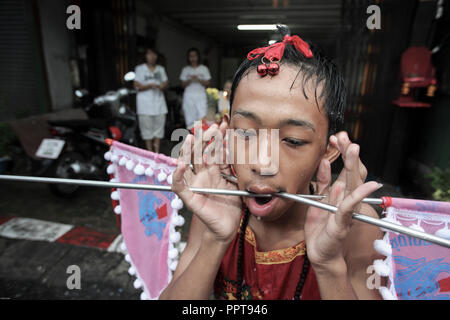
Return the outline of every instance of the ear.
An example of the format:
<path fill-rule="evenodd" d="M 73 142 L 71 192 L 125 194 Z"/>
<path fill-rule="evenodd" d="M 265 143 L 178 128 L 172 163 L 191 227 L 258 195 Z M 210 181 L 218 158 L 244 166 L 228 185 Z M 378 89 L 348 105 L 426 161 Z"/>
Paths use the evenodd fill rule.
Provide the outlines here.
<path fill-rule="evenodd" d="M 223 120 L 229 124 L 230 122 L 230 115 L 229 117 L 228 113 L 225 113 L 223 116 Z"/>
<path fill-rule="evenodd" d="M 323 157 L 323 159 L 327 159 L 330 163 L 330 164 L 334 162 L 340 155 L 340 151 L 330 143 L 328 143 L 326 152 Z"/>

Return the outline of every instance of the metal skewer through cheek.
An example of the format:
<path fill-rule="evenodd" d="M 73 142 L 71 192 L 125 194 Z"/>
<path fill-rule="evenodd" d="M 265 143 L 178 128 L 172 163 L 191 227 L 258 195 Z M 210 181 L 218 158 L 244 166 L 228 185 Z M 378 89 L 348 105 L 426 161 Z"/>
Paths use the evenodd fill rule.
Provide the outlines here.
<path fill-rule="evenodd" d="M 113 188 L 151 190 L 172 192 L 170 186 L 124 183 L 90 180 L 68 179 L 7 175 L 0 175 L 0 181 L 38 182 L 42 183 L 59 184 L 67 184 L 85 186 Z M 357 220 L 390 230 L 408 235 L 446 247 L 450 249 L 450 240 L 402 226 L 378 219 L 373 218 L 369 216 L 357 213 L 353 213 L 353 219 Z M 325 197 L 321 195 L 296 195 L 283 192 L 274 195 L 313 206 L 335 213 L 339 209 L 331 205 L 312 200 L 317 199 L 321 200 Z M 242 190 L 216 189 L 202 188 L 189 188 L 193 192 L 207 194 L 229 195 L 251 197 L 271 197 L 275 194 L 259 194 L 252 193 Z M 380 199 L 372 199 L 368 198 L 368 203 L 373 202 L 379 204 Z"/>
<path fill-rule="evenodd" d="M 383 228 L 424 240 L 450 249 L 450 240 L 430 234 L 413 229 L 386 221 L 358 213 L 352 213 L 352 217 L 353 219 L 367 223 Z M 278 193 L 277 195 L 284 198 L 289 199 L 309 205 L 335 213 L 338 211 L 338 208 L 334 206 L 309 199 L 295 195 L 287 193 Z"/>

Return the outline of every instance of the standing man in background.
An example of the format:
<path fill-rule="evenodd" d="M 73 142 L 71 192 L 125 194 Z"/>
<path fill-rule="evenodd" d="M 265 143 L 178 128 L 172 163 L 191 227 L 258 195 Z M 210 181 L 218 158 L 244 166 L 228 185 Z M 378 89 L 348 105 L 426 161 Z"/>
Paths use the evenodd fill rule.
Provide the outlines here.
<path fill-rule="evenodd" d="M 145 141 L 146 148 L 150 151 L 159 153 L 160 149 L 160 141 L 164 136 L 165 121 L 168 110 L 163 91 L 168 86 L 168 79 L 164 67 L 160 65 L 156 64 L 158 57 L 157 51 L 153 48 L 147 48 L 145 56 L 146 62 L 136 67 L 135 72 L 136 75 L 134 85 L 138 90 L 137 99 L 137 111 L 142 139 Z"/>

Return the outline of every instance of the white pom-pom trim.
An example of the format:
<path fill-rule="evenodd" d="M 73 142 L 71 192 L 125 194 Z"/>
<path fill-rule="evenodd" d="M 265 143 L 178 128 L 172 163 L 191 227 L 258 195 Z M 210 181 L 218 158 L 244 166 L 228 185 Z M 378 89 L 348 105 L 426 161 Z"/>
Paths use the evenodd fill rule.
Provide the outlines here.
<path fill-rule="evenodd" d="M 126 246 L 124 242 L 122 242 L 120 246 L 120 249 L 124 252 L 128 251 L 127 250 Z"/>
<path fill-rule="evenodd" d="M 373 245 L 375 250 L 379 253 L 385 256 L 391 256 L 392 254 L 392 248 L 389 244 L 382 240 L 376 239 L 378 240 L 375 240 Z"/>
<path fill-rule="evenodd" d="M 107 168 L 107 173 L 109 174 L 113 174 L 114 172 L 114 165 L 110 164 Z"/>
<path fill-rule="evenodd" d="M 134 288 L 137 289 L 141 288 L 142 286 L 142 281 L 140 279 L 136 279 L 133 283 Z"/>
<path fill-rule="evenodd" d="M 149 298 L 145 291 L 143 291 L 140 296 L 140 299 L 143 300 L 149 300 Z"/>
<path fill-rule="evenodd" d="M 110 153 L 112 152 L 108 151 L 104 154 L 104 159 L 108 161 L 112 160 L 111 159 L 112 154 Z"/>
<path fill-rule="evenodd" d="M 175 248 L 173 248 L 169 250 L 168 255 L 169 259 L 173 259 L 177 258 L 178 254 L 178 250 Z"/>
<path fill-rule="evenodd" d="M 122 210 L 121 212 L 121 207 L 122 206 L 118 205 L 114 208 L 114 212 L 117 214 L 121 214 Z"/>
<path fill-rule="evenodd" d="M 165 180 L 166 180 L 167 176 L 167 174 L 165 172 L 161 171 L 160 172 L 157 177 L 158 181 L 161 182 Z"/>
<path fill-rule="evenodd" d="M 175 198 L 171 201 L 171 207 L 176 210 L 178 210 L 182 209 L 183 205 L 183 204 L 182 200 L 177 197 Z"/>
<path fill-rule="evenodd" d="M 443 238 L 448 239 L 450 240 L 450 228 L 449 230 L 447 226 L 445 228 L 438 230 L 435 232 L 435 235 Z"/>
<path fill-rule="evenodd" d="M 145 171 L 145 169 L 143 165 L 139 164 L 134 168 L 134 173 L 137 175 L 143 175 Z"/>
<path fill-rule="evenodd" d="M 178 243 L 181 239 L 181 234 L 178 232 L 171 232 L 169 236 L 169 239 L 171 243 Z"/>
<path fill-rule="evenodd" d="M 145 171 L 145 175 L 150 176 L 148 177 L 152 177 L 154 174 L 154 172 L 152 168 L 150 167 L 148 167 Z"/>
<path fill-rule="evenodd" d="M 126 157 L 122 157 L 119 161 L 119 165 L 122 166 L 123 166 L 127 163 L 128 159 Z"/>
<path fill-rule="evenodd" d="M 132 266 L 128 269 L 128 273 L 132 276 L 135 276 L 136 275 L 136 271 L 134 267 Z"/>
<path fill-rule="evenodd" d="M 387 287 L 383 286 L 379 288 L 379 291 L 384 300 L 397 300 L 397 299 L 390 291 Z"/>
<path fill-rule="evenodd" d="M 170 185 L 172 185 L 173 180 L 173 176 L 171 173 L 167 178 L 167 183 Z"/>
<path fill-rule="evenodd" d="M 177 266 L 178 262 L 177 260 L 173 260 L 172 263 L 171 261 L 169 267 L 171 271 L 175 271 Z"/>
<path fill-rule="evenodd" d="M 180 215 L 178 215 L 173 217 L 172 222 L 175 226 L 180 227 L 184 225 L 185 221 L 185 219 Z"/>
<path fill-rule="evenodd" d="M 117 162 L 119 159 L 120 158 L 116 155 L 112 155 L 111 157 L 111 161 L 113 162 Z"/>
<path fill-rule="evenodd" d="M 117 191 L 115 191 L 111 193 L 111 199 L 114 200 L 118 200 L 120 199 L 119 192 Z"/>
<path fill-rule="evenodd" d="M 384 261 L 380 259 L 376 259 L 373 263 L 374 269 L 377 274 L 384 277 L 388 277 L 390 271 L 388 266 Z"/>
<path fill-rule="evenodd" d="M 125 256 L 125 260 L 129 263 L 131 263 L 131 258 L 129 254 L 126 254 Z"/>
<path fill-rule="evenodd" d="M 134 168 L 135 164 L 133 161 L 134 160 L 129 160 L 127 161 L 125 166 L 127 170 L 131 171 Z"/>

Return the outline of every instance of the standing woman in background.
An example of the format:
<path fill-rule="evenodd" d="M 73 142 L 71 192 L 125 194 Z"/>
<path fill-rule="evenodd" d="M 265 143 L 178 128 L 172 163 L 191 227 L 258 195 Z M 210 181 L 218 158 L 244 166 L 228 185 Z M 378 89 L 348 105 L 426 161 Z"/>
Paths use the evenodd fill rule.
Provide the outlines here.
<path fill-rule="evenodd" d="M 183 68 L 180 77 L 184 89 L 182 109 L 183 109 L 186 125 L 189 130 L 192 127 L 195 121 L 200 120 L 206 116 L 207 112 L 207 98 L 205 88 L 209 86 L 211 77 L 210 73 L 208 68 L 200 63 L 200 55 L 199 50 L 195 48 L 190 48 L 187 53 L 188 61 L 189 65 Z"/>
<path fill-rule="evenodd" d="M 149 151 L 153 151 L 159 154 L 160 146 L 160 139 L 164 138 L 165 119 L 168 111 L 163 91 L 168 86 L 168 79 L 164 67 L 160 65 L 156 64 L 158 55 L 155 49 L 151 48 L 147 48 L 145 57 L 147 62 L 139 65 L 135 69 L 136 78 L 135 76 L 134 86 L 138 89 L 137 100 L 137 111 L 142 139 L 145 141 L 146 147 Z"/>

